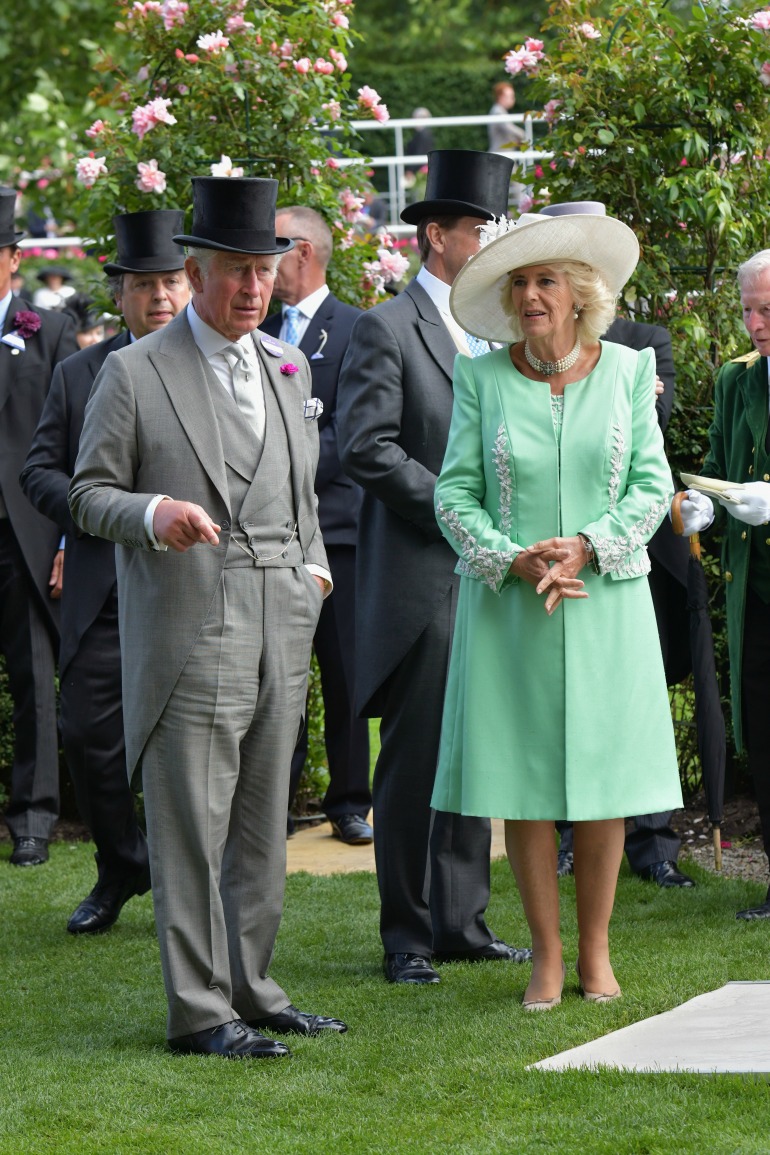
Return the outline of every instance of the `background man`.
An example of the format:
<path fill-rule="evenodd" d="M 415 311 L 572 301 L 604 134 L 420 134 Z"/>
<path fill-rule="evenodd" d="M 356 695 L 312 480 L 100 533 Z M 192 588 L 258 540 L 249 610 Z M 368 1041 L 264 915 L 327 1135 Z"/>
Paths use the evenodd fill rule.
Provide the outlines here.
<path fill-rule="evenodd" d="M 18 479 L 47 394 L 54 365 L 78 349 L 71 320 L 55 313 L 32 311 L 27 302 L 11 294 L 11 277 L 18 270 L 21 254 L 17 244 L 23 235 L 14 228 L 16 192 L 0 187 L 0 447 L 0 648 L 5 658 L 14 709 L 15 742 L 9 806 L 4 816 L 15 845 L 9 862 L 18 866 L 37 866 L 48 859 L 48 841 L 59 811 L 58 740 L 56 725 L 54 674 L 54 652 L 58 637 L 58 601 L 52 599 L 48 588 L 57 580 L 52 570 L 61 530 L 31 506 L 23 494 Z"/>
<path fill-rule="evenodd" d="M 176 210 L 150 210 L 114 218 L 118 259 L 103 266 L 127 329 L 116 336 L 84 349 L 58 365 L 21 478 L 22 487 L 35 508 L 66 529 L 66 567 L 61 600 L 60 721 L 63 746 L 81 816 L 90 828 L 97 849 L 98 882 L 69 918 L 67 929 L 73 934 L 102 932 L 114 924 L 127 899 L 150 889 L 149 865 L 145 838 L 138 825 L 127 775 L 123 722 L 115 548 L 113 542 L 77 531 L 68 507 L 68 489 L 74 470 L 86 405 L 96 377 L 110 353 L 164 327 L 189 302 L 190 292 L 184 269 L 184 251 L 171 240 L 184 226 L 183 213 Z"/>
<path fill-rule="evenodd" d="M 370 808 L 368 723 L 356 715 L 354 707 L 355 662 L 355 548 L 362 492 L 342 471 L 337 448 L 336 417 L 337 382 L 352 327 L 361 311 L 339 301 L 326 285 L 326 273 L 332 254 L 332 233 L 320 214 L 310 208 L 296 207 L 280 209 L 275 220 L 277 233 L 294 239 L 294 249 L 281 260 L 272 295 L 284 305 L 281 312 L 267 318 L 260 328 L 303 350 L 309 361 L 314 395 L 322 400 L 324 410 L 319 420 L 320 450 L 315 482 L 319 521 L 335 587 L 332 595 L 324 602 L 313 642 L 321 675 L 325 720 L 325 741 L 331 780 L 322 805 L 336 835 L 349 845 L 372 842 L 372 829 L 366 820 Z M 294 797 L 307 753 L 307 733 L 304 729 L 292 761 L 290 800 Z"/>
<path fill-rule="evenodd" d="M 687 603 L 687 582 L 689 551 L 687 543 L 673 533 L 670 521 L 667 517 L 647 545 L 652 567 L 649 579 L 668 685 L 675 684 L 687 676 L 691 668 Z M 682 842 L 670 826 L 672 811 L 633 816 L 634 829 L 626 835 L 625 850 L 631 870 L 637 875 L 662 887 L 695 887 L 695 881 L 677 867 L 677 860 Z M 639 350 L 650 347 L 654 350 L 659 388 L 656 399 L 656 410 L 661 431 L 665 433 L 673 407 L 675 391 L 675 373 L 671 337 L 664 327 L 616 317 L 603 339 Z M 582 213 L 607 214 L 602 202 L 584 201 L 551 205 L 541 210 L 542 215 L 555 216 Z M 562 875 L 572 874 L 572 824 L 556 823 L 561 835 L 557 871 Z"/>
<path fill-rule="evenodd" d="M 277 182 L 271 179 L 193 178 L 193 232 L 173 238 L 191 247 L 185 264 L 194 299 L 166 328 L 108 356 L 87 410 L 70 498 L 74 520 L 83 530 L 116 540 L 127 762 L 135 784 L 142 774 L 156 920 L 167 996 L 169 1045 L 175 1052 L 253 1058 L 287 1055 L 288 1048 L 263 1036 L 258 1028 L 306 1034 L 346 1029 L 343 1022 L 297 1011 L 267 972 L 280 919 L 284 886 L 289 765 L 304 708 L 311 643 L 329 576 L 312 493 L 319 438 L 304 355 L 267 336 L 251 336 L 266 315 L 279 255 L 293 245 L 274 230 Z"/>
<path fill-rule="evenodd" d="M 710 447 L 701 472 L 703 476 L 734 482 L 742 488 L 726 492 L 717 523 L 724 533 L 722 555 L 725 583 L 734 735 L 738 749 L 746 747 L 757 801 L 765 852 L 770 860 L 770 709 L 770 477 L 770 424 L 768 420 L 768 401 L 770 342 L 770 250 L 762 250 L 738 267 L 738 279 L 744 323 L 755 350 L 722 367 L 716 380 L 714 417 L 709 432 Z M 709 527 L 714 518 L 714 506 L 708 496 L 689 489 L 681 507 L 686 536 Z M 763 904 L 736 913 L 738 920 L 770 919 L 770 888 Z"/>
<path fill-rule="evenodd" d="M 406 207 L 401 218 L 416 225 L 423 268 L 401 295 L 362 314 L 354 326 L 340 380 L 338 414 L 340 458 L 347 473 L 364 488 L 357 561 L 357 704 L 362 714 L 381 718 L 381 747 L 374 778 L 374 832 L 386 977 L 393 982 L 428 983 L 440 981 L 430 957 L 523 960 L 530 956 L 495 939 L 483 920 L 489 896 L 490 821 L 447 814 L 435 814 L 429 870 L 430 802 L 437 761 L 444 694 L 459 578 L 454 574 L 456 557 L 438 530 L 433 505 L 434 486 L 445 453 L 452 408 L 452 377 L 455 356 L 488 349 L 460 330 L 449 314 L 449 291 L 454 278 L 479 245 L 479 227 L 506 211 L 512 161 L 500 155 L 441 149 L 430 154 L 425 200 Z M 430 874 L 429 902 L 423 897 Z"/>

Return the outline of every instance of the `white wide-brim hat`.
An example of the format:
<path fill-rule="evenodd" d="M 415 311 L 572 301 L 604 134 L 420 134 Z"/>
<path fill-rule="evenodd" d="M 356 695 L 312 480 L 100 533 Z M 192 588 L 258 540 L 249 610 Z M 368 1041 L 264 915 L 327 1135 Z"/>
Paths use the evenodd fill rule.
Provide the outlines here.
<path fill-rule="evenodd" d="M 605 280 L 611 293 L 618 295 L 636 267 L 639 257 L 639 243 L 633 231 L 617 218 L 587 213 L 561 216 L 522 214 L 509 231 L 489 242 L 472 257 L 456 277 L 450 293 L 450 307 L 453 317 L 466 332 L 485 340 L 505 343 L 511 340 L 511 318 L 504 312 L 501 294 L 510 271 L 528 266 L 566 260 L 583 262 L 599 272 Z"/>

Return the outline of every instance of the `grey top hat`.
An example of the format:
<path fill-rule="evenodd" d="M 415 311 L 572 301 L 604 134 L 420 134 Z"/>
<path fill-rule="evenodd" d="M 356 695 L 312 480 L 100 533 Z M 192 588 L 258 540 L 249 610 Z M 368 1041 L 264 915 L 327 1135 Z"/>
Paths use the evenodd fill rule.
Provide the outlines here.
<path fill-rule="evenodd" d="M 11 188 L 0 186 L 0 247 L 15 246 L 25 236 L 24 232 L 15 229 L 15 221 L 16 192 Z"/>
<path fill-rule="evenodd" d="M 294 248 L 294 240 L 275 236 L 275 219 L 278 181 L 268 178 L 237 178 L 193 177 L 193 220 L 190 234 L 177 235 L 173 239 L 180 244 L 248 254 L 279 254 Z"/>

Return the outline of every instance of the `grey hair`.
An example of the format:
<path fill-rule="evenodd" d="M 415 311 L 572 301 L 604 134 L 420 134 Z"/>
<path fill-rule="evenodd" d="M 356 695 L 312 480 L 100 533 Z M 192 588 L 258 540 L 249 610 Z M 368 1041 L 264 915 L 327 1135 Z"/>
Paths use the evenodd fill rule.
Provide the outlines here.
<path fill-rule="evenodd" d="M 314 245 L 316 259 L 320 265 L 325 271 L 331 259 L 333 244 L 331 230 L 322 215 L 310 207 L 295 205 L 296 206 L 279 207 L 276 212 L 276 218 L 285 217 L 289 218 L 289 231 L 297 234 L 297 239 L 305 239 Z"/>
<path fill-rule="evenodd" d="M 741 291 L 756 282 L 766 271 L 770 270 L 770 248 L 758 252 L 739 265 L 737 272 L 737 281 Z"/>
<path fill-rule="evenodd" d="M 598 340 L 609 328 L 616 315 L 616 301 L 600 271 L 583 262 L 567 260 L 547 261 L 548 267 L 564 274 L 578 310 L 578 317 L 575 330 L 583 343 L 592 343 Z M 512 333 L 516 341 L 522 339 L 523 335 L 514 311 L 511 293 L 512 277 L 521 270 L 514 269 L 505 277 L 501 291 L 501 302 L 503 311 L 510 320 Z"/>
<path fill-rule="evenodd" d="M 113 301 L 117 301 L 122 295 L 123 287 L 123 273 L 117 273 L 108 276 L 107 281 L 108 289 Z"/>
<path fill-rule="evenodd" d="M 206 247 L 188 246 L 186 250 L 187 255 L 193 258 L 197 263 L 203 278 L 207 276 L 209 272 L 211 264 L 217 252 L 225 251 L 227 250 L 218 250 Z M 276 272 L 280 262 L 281 254 L 266 254 L 274 257 Z"/>

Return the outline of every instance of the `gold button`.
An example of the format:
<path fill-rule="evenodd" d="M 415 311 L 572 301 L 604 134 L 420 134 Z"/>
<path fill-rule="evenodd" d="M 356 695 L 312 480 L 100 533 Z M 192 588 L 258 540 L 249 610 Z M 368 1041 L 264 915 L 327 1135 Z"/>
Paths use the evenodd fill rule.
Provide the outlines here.
<path fill-rule="evenodd" d="M 753 465 L 751 465 L 750 467 L 749 465 L 748 471 L 749 475 L 753 475 L 754 469 Z"/>
<path fill-rule="evenodd" d="M 731 572 L 730 571 L 726 571 L 724 576 L 727 582 L 731 582 L 733 580 L 733 576 Z"/>
<path fill-rule="evenodd" d="M 765 482 L 770 481 L 770 474 L 766 473 L 763 475 L 763 479 Z"/>
<path fill-rule="evenodd" d="M 751 452 L 753 455 L 756 451 L 756 450 L 755 446 L 752 446 Z"/>
<path fill-rule="evenodd" d="M 747 531 L 743 530 L 741 534 L 741 538 L 742 540 L 746 540 L 747 536 Z"/>
<path fill-rule="evenodd" d="M 766 540 L 766 544 L 769 545 L 770 545 L 770 538 L 767 538 Z"/>

